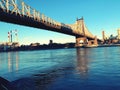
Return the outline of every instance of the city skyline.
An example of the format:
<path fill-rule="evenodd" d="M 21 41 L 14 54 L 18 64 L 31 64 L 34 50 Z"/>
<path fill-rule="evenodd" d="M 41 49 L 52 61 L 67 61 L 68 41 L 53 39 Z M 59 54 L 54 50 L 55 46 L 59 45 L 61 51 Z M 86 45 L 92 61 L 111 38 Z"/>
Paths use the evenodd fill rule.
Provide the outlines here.
<path fill-rule="evenodd" d="M 82 16 L 84 17 L 84 21 L 88 29 L 93 35 L 98 35 L 96 36 L 102 39 L 102 31 L 104 30 L 107 35 L 114 34 L 112 35 L 117 35 L 117 29 L 119 28 L 120 24 L 119 25 L 120 17 L 119 10 L 120 8 L 119 3 L 120 1 L 116 0 L 94 0 L 72 0 L 65 0 L 67 1 L 61 0 L 62 1 L 51 0 L 51 3 L 49 0 L 41 1 L 37 0 L 33 2 L 33 1 L 24 0 L 25 3 L 29 5 L 33 8 L 43 13 L 47 16 L 53 18 L 51 19 L 55 20 L 59 22 L 62 22 L 66 24 L 70 24 L 75 23 L 76 19 L 77 18 L 81 18 Z M 0 42 L 6 42 L 8 41 L 7 34 L 9 31 L 17 29 L 18 31 L 18 39 L 21 45 L 22 44 L 27 44 L 34 43 L 38 42 L 42 44 L 44 43 L 48 44 L 49 42 L 49 40 L 53 40 L 55 42 L 60 43 L 75 42 L 75 37 L 50 31 L 38 29 L 30 27 L 22 26 L 8 23 L 2 22 L 0 22 L 1 30 L 2 30 L 0 34 Z"/>

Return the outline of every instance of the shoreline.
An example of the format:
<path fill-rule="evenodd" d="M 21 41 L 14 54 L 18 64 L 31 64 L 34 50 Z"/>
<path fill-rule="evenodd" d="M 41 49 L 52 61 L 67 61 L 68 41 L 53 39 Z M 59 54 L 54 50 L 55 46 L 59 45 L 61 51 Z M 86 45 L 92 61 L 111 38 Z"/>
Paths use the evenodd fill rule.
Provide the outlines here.
<path fill-rule="evenodd" d="M 93 48 L 106 47 L 120 47 L 120 44 L 102 44 L 104 45 L 99 45 L 96 47 L 75 47 L 74 45 L 67 47 L 63 46 L 61 47 L 57 46 L 53 47 L 52 45 L 52 47 L 50 46 L 46 47 L 48 46 L 43 47 L 39 46 L 32 46 L 34 47 L 28 46 L 23 46 L 14 48 L 10 48 L 6 50 L 0 50 L 0 54 L 2 52 L 8 52 L 21 51 L 29 51 L 42 50 L 51 50 L 60 49 L 64 49 L 77 48 Z"/>

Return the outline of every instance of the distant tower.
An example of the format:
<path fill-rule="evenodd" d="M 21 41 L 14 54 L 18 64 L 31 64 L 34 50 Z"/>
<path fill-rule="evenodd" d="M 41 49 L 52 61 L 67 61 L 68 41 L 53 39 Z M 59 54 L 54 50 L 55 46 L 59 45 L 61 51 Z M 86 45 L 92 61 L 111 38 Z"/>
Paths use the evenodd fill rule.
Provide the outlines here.
<path fill-rule="evenodd" d="M 118 30 L 118 39 L 120 39 L 120 27 Z"/>
<path fill-rule="evenodd" d="M 18 41 L 18 33 L 17 32 L 19 31 L 15 30 L 15 39 L 17 43 Z"/>
<path fill-rule="evenodd" d="M 102 31 L 102 36 L 104 42 L 105 39 L 105 33 L 106 32 Z"/>
<path fill-rule="evenodd" d="M 10 32 L 11 38 L 11 43 L 12 41 L 12 29 Z"/>
<path fill-rule="evenodd" d="M 8 42 L 10 42 L 10 32 L 8 32 Z"/>
<path fill-rule="evenodd" d="M 49 40 L 49 43 L 50 45 L 53 44 L 53 40 Z"/>

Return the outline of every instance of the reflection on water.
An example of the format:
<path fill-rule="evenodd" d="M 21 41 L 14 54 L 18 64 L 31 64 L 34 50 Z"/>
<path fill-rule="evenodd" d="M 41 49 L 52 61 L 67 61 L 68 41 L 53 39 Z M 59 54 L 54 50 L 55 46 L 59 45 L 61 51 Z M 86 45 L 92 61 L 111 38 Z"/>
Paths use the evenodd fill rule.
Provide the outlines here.
<path fill-rule="evenodd" d="M 71 58 L 69 59 L 66 58 L 66 61 L 67 59 L 70 64 L 71 61 L 73 65 L 76 61 L 76 65 L 72 66 L 70 65 L 66 65 L 69 63 L 67 63 L 63 61 L 63 62 L 67 64 L 62 65 L 61 63 L 61 67 L 57 68 L 54 68 L 53 71 L 50 71 L 46 73 L 42 73 L 34 75 L 36 84 L 39 89 L 44 90 L 63 90 L 59 88 L 61 88 L 61 85 L 62 85 L 64 86 L 62 86 L 63 88 L 66 84 L 64 80 L 68 79 L 68 81 L 70 77 L 73 79 L 73 77 L 71 77 L 72 74 L 73 76 L 73 71 L 75 74 L 76 69 L 77 71 L 77 73 L 81 76 L 79 77 L 86 78 L 88 74 L 89 67 L 88 67 L 90 59 L 89 61 L 89 55 L 91 51 L 90 49 L 77 48 L 76 50 L 75 48 L 75 53 L 76 51 L 75 55 L 77 55 L 76 60 Z M 57 81 L 58 82 L 62 84 L 60 85 L 58 83 L 56 86 Z M 68 83 L 71 84 L 73 84 L 73 82 Z"/>
<path fill-rule="evenodd" d="M 19 58 L 18 54 L 20 53 L 16 52 L 9 52 L 7 53 L 0 53 L 0 62 L 1 70 L 5 70 L 4 69 L 6 70 L 6 67 L 8 67 L 8 72 L 13 72 L 18 71 L 19 67 Z M 7 65 L 8 66 L 6 66 L 6 65 Z"/>
<path fill-rule="evenodd" d="M 8 58 L 7 56 L 8 60 L 8 68 L 9 72 L 19 71 L 18 70 L 19 65 L 18 60 L 19 62 L 18 52 L 8 52 Z"/>
<path fill-rule="evenodd" d="M 86 76 L 89 68 L 88 67 L 89 60 L 88 53 L 91 52 L 87 49 L 79 48 L 76 49 L 77 55 L 77 69 L 80 74 L 80 75 L 85 76 Z"/>
<path fill-rule="evenodd" d="M 18 71 L 19 66 L 18 62 L 19 64 L 19 59 L 18 52 L 16 52 L 16 71 Z"/>
<path fill-rule="evenodd" d="M 8 52 L 8 69 L 10 73 L 12 70 L 11 57 L 11 53 Z"/>

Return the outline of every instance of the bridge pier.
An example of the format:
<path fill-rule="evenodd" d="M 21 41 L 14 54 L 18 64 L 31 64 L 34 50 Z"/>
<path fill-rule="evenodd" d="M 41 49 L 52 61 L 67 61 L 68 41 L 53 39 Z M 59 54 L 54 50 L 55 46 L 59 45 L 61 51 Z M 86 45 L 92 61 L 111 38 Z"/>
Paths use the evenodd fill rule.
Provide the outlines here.
<path fill-rule="evenodd" d="M 97 37 L 95 36 L 94 40 L 88 40 L 88 46 L 93 45 L 98 45 Z"/>
<path fill-rule="evenodd" d="M 76 37 L 76 42 L 75 47 L 78 47 L 87 46 L 85 45 L 89 46 L 94 45 L 98 45 L 97 37 L 94 38 L 94 40 L 88 40 L 87 37 Z"/>
<path fill-rule="evenodd" d="M 75 47 L 82 47 L 82 46 L 87 44 L 87 38 L 85 37 L 76 37 L 76 42 Z"/>

